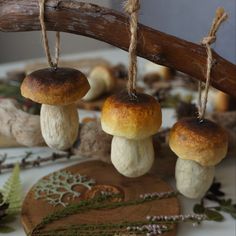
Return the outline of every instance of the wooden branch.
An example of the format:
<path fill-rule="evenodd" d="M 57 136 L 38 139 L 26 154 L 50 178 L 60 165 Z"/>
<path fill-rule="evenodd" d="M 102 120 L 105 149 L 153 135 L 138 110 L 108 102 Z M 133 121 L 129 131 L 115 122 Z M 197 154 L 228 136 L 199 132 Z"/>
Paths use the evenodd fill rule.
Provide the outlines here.
<path fill-rule="evenodd" d="M 126 16 L 118 12 L 91 4 L 85 3 L 81 3 L 71 0 L 48 0 L 46 3 L 46 12 L 45 16 L 47 29 L 51 31 L 59 31 L 82 35 L 103 41 L 127 51 L 129 44 L 129 33 L 128 20 Z M 140 24 L 139 27 L 139 32 L 138 55 L 156 63 L 171 67 L 190 75 L 200 80 L 205 81 L 206 60 L 206 51 L 204 47 L 160 32 Z M 0 30 L 7 32 L 31 31 L 40 30 L 40 24 L 38 18 L 39 13 L 38 0 L 0 0 Z M 213 52 L 214 64 L 212 71 L 212 85 L 216 88 L 236 97 L 236 66 Z"/>

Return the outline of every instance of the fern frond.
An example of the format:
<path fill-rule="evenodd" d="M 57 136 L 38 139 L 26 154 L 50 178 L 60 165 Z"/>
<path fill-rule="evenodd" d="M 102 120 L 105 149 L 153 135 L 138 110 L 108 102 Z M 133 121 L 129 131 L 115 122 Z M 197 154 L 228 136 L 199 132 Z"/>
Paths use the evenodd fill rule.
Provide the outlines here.
<path fill-rule="evenodd" d="M 22 186 L 20 180 L 20 169 L 19 164 L 16 164 L 13 170 L 11 175 L 6 182 L 3 187 L 2 191 L 1 191 L 3 195 L 3 202 L 9 204 L 9 207 L 7 213 L 10 214 L 17 214 L 19 211 L 21 206 L 22 200 Z"/>

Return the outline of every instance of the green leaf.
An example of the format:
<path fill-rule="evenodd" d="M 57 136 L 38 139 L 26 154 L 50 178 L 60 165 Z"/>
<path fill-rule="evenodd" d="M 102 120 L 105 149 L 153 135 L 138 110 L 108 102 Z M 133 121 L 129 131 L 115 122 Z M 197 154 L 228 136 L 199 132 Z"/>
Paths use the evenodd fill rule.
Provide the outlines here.
<path fill-rule="evenodd" d="M 236 210 L 233 205 L 227 205 L 225 206 L 221 206 L 221 210 L 228 213 L 236 213 Z"/>
<path fill-rule="evenodd" d="M 19 87 L 7 84 L 0 83 L 0 96 L 9 97 L 15 97 L 20 96 L 20 91 Z"/>
<path fill-rule="evenodd" d="M 0 233 L 10 233 L 15 231 L 15 229 L 9 226 L 1 225 L 0 226 Z"/>
<path fill-rule="evenodd" d="M 224 199 L 220 201 L 220 205 L 223 206 L 231 206 L 232 204 L 232 199 Z"/>
<path fill-rule="evenodd" d="M 206 209 L 205 213 L 208 219 L 208 220 L 220 222 L 224 220 L 224 218 L 222 214 L 216 211 L 211 210 L 207 209 Z"/>
<path fill-rule="evenodd" d="M 232 212 L 234 213 L 231 213 L 231 215 L 235 220 L 236 218 L 236 212 Z"/>
<path fill-rule="evenodd" d="M 214 207 L 215 210 L 220 211 L 221 211 L 221 207 Z"/>
<path fill-rule="evenodd" d="M 203 214 L 205 211 L 205 209 L 203 205 L 199 204 L 195 204 L 193 209 L 194 213 L 199 214 Z"/>
<path fill-rule="evenodd" d="M 18 213 L 21 206 L 22 200 L 22 188 L 20 180 L 20 171 L 19 164 L 16 164 L 13 170 L 11 175 L 6 182 L 3 187 L 2 191 L 4 202 L 9 204 L 9 207 L 7 211 L 8 214 L 14 214 Z"/>

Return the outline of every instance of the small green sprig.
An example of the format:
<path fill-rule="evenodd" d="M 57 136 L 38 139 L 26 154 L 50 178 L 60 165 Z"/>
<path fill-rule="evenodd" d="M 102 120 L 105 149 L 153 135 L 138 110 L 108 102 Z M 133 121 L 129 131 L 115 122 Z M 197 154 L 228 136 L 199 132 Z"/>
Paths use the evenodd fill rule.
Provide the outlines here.
<path fill-rule="evenodd" d="M 19 81 L 13 81 L 6 79 L 1 81 L 0 82 L 0 98 L 11 98 L 17 100 L 17 101 L 22 109 L 27 112 L 31 114 L 40 114 L 40 110 L 41 104 L 36 103 L 31 101 L 30 100 L 25 98 L 21 95 L 20 88 L 21 82 Z"/>
<path fill-rule="evenodd" d="M 19 175 L 20 173 L 20 169 L 18 164 L 14 168 L 12 173 L 4 185 L 2 190 L 0 190 L 0 233 L 9 233 L 14 231 L 14 228 L 8 226 L 8 223 L 10 223 L 14 221 L 17 214 L 20 212 L 22 200 L 22 188 Z"/>
<path fill-rule="evenodd" d="M 177 223 L 192 223 L 194 226 L 199 224 L 203 221 L 208 221 L 217 220 L 217 217 L 213 213 L 206 211 L 199 214 L 182 215 L 164 216 L 147 216 L 144 220 L 136 222 L 129 222 L 125 221 L 121 222 L 113 222 L 90 224 L 84 224 L 65 226 L 51 230 L 46 230 L 45 226 L 70 215 L 82 213 L 89 210 L 112 209 L 120 207 L 136 205 L 155 200 L 158 200 L 173 197 L 179 194 L 178 192 L 148 193 L 140 195 L 138 199 L 122 202 L 113 202 L 111 199 L 123 197 L 118 194 L 113 194 L 104 192 L 92 199 L 81 201 L 76 204 L 72 204 L 67 206 L 63 209 L 53 213 L 44 218 L 39 225 L 36 226 L 31 235 L 44 236 L 54 236 L 58 235 L 83 236 L 91 235 L 96 236 L 101 235 L 105 236 L 118 235 L 159 235 L 172 230 Z"/>
<path fill-rule="evenodd" d="M 97 196 L 92 199 L 80 201 L 79 203 L 74 204 L 70 204 L 66 206 L 62 209 L 50 214 L 44 218 L 43 219 L 40 224 L 37 225 L 33 231 L 33 235 L 35 233 L 41 232 L 39 231 L 46 227 L 45 226 L 55 221 L 59 220 L 68 216 L 85 212 L 91 210 L 110 209 L 114 209 L 119 207 L 123 207 L 137 205 L 156 200 L 159 200 L 173 197 L 177 195 L 179 193 L 172 191 L 174 192 L 160 193 L 154 193 L 141 195 L 138 199 L 121 202 L 113 202 L 110 200 L 115 199 L 122 197 L 120 194 L 101 194 Z"/>
<path fill-rule="evenodd" d="M 211 220 L 220 222 L 224 220 L 224 216 L 220 213 L 223 212 L 230 214 L 235 220 L 236 218 L 236 204 L 232 203 L 232 199 L 226 199 L 224 198 L 225 194 L 221 189 L 221 183 L 217 182 L 214 182 L 206 194 L 202 199 L 200 203 L 194 205 L 194 207 L 193 211 L 198 214 L 206 214 L 207 218 Z M 216 206 L 207 207 L 205 204 L 205 200 L 209 200 L 216 203 Z"/>
<path fill-rule="evenodd" d="M 62 227 L 52 230 L 46 230 L 32 234 L 39 236 L 53 236 L 64 235 L 77 236 L 77 235 L 81 236 L 90 235 L 97 236 L 101 235 L 106 236 L 117 235 L 147 235 L 151 236 L 157 235 L 161 235 L 174 229 L 176 223 L 186 223 L 199 224 L 206 219 L 206 215 L 198 215 L 192 214 L 194 215 L 185 215 L 163 216 L 147 216 L 143 221 L 130 222 L 126 221 L 114 223 L 108 223 L 84 224 L 74 225 Z"/>
<path fill-rule="evenodd" d="M 72 225 L 68 227 L 61 227 L 55 230 L 47 230 L 33 235 L 42 236 L 49 236 L 64 235 L 77 236 L 77 235 L 81 236 L 85 236 L 90 235 L 97 236 L 101 235 L 105 236 L 124 235 L 122 234 L 129 235 L 141 235 L 146 234 L 155 228 L 156 229 L 161 233 L 167 232 L 173 230 L 174 225 L 173 224 L 169 225 L 161 224 L 150 224 L 148 221 L 144 220 L 145 221 L 131 222 L 126 222 L 126 221 L 118 223 L 108 223 L 88 224 Z"/>
<path fill-rule="evenodd" d="M 20 175 L 20 171 L 19 164 L 16 164 L 14 168 L 12 173 L 9 178 L 4 185 L 2 190 L 0 192 L 2 193 L 3 197 L 3 203 L 8 203 L 9 205 L 7 213 L 9 214 L 13 214 L 13 215 L 18 213 L 21 206 L 22 200 L 22 188 L 19 175 Z"/>

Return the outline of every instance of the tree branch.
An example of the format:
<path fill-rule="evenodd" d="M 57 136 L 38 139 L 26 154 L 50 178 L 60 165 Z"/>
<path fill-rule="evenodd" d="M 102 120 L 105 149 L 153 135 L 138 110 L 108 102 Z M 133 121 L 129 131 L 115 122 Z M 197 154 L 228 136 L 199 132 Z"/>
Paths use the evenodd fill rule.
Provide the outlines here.
<path fill-rule="evenodd" d="M 47 164 L 55 162 L 59 160 L 67 160 L 73 158 L 71 157 L 75 157 L 69 150 L 68 152 L 58 153 L 52 153 L 52 154 L 45 157 L 37 156 L 39 157 L 30 159 L 33 154 L 34 153 L 28 152 L 27 152 L 23 158 L 19 161 L 18 159 L 16 162 L 6 163 L 5 162 L 8 156 L 6 155 L 4 155 L 0 156 L 0 174 L 12 170 L 17 163 L 18 163 L 21 169 L 25 169 L 29 168 L 40 167 L 44 164 Z"/>
<path fill-rule="evenodd" d="M 127 51 L 129 46 L 129 33 L 128 20 L 126 16 L 118 12 L 91 4 L 78 2 L 74 0 L 48 0 L 46 3 L 46 9 L 45 13 L 46 25 L 47 30 L 65 32 L 82 35 L 100 40 Z M 174 37 L 150 28 L 146 26 L 139 24 L 138 48 L 137 49 L 139 56 L 147 59 L 156 63 L 171 67 L 190 75 L 200 80 L 205 81 L 205 74 L 207 57 L 205 47 Z M 11 32 L 31 31 L 40 30 L 38 0 L 0 0 L 0 31 Z M 213 57 L 214 65 L 212 69 L 212 85 L 216 88 L 236 97 L 236 66 L 213 52 Z"/>

